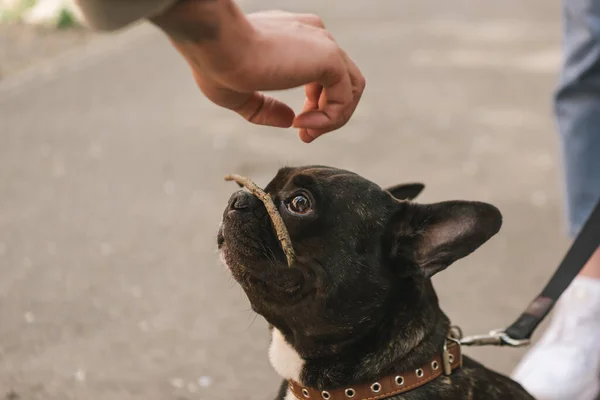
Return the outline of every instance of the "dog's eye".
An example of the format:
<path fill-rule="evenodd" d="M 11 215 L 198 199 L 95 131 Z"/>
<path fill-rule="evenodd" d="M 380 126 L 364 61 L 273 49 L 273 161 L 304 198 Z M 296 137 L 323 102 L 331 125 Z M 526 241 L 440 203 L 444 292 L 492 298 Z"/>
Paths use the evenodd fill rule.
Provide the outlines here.
<path fill-rule="evenodd" d="M 311 207 L 310 200 L 306 196 L 302 195 L 297 195 L 286 205 L 289 211 L 295 214 L 299 214 L 301 215 L 306 214 L 311 211 Z"/>

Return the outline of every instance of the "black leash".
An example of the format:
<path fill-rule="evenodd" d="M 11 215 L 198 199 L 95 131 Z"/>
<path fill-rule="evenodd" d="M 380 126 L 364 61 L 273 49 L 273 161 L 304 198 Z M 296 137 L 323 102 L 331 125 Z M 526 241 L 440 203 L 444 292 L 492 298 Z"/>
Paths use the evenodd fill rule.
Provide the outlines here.
<path fill-rule="evenodd" d="M 528 345 L 534 331 L 551 310 L 557 301 L 600 245 L 600 199 L 591 214 L 556 271 L 542 291 L 512 325 L 504 330 L 493 331 L 486 335 L 465 337 L 460 339 L 461 345 L 493 345 L 518 347 Z"/>

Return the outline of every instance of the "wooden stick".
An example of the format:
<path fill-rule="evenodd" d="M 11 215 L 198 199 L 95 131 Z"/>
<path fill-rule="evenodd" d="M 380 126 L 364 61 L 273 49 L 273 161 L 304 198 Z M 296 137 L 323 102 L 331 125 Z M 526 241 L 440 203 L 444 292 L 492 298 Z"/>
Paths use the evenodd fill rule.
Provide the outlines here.
<path fill-rule="evenodd" d="M 236 174 L 233 174 L 225 176 L 225 181 L 234 181 L 241 186 L 245 187 L 254 195 L 263 202 L 270 217 L 277 235 L 277 237 L 280 242 L 290 268 L 293 264 L 296 257 L 290 237 L 282 218 L 277 209 L 270 195 L 257 186 L 255 183 L 248 178 Z"/>

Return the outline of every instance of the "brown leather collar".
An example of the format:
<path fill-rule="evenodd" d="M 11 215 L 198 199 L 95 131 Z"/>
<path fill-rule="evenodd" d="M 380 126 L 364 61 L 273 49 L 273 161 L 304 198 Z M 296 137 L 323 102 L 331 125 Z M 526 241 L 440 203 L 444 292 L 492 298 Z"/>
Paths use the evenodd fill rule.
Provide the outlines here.
<path fill-rule="evenodd" d="M 372 400 L 380 400 L 409 391 L 424 385 L 443 374 L 450 375 L 452 371 L 462 366 L 462 355 L 460 346 L 456 340 L 449 339 L 440 355 L 433 358 L 431 362 L 413 371 L 408 371 L 384 377 L 372 383 L 356 385 L 325 391 L 321 391 L 301 385 L 293 381 L 289 381 L 289 388 L 292 394 L 299 400 Z"/>

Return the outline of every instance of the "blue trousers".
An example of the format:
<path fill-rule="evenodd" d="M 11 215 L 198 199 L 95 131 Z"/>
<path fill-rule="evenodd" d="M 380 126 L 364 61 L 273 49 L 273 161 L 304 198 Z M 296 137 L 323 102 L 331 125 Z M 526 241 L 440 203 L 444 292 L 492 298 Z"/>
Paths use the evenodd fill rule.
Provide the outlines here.
<path fill-rule="evenodd" d="M 576 236 L 600 197 L 600 0 L 563 0 L 563 36 L 564 58 L 559 85 L 554 96 L 554 109 L 562 146 L 565 172 L 566 206 L 570 234 Z"/>

